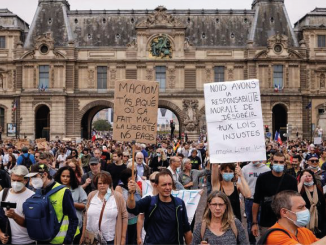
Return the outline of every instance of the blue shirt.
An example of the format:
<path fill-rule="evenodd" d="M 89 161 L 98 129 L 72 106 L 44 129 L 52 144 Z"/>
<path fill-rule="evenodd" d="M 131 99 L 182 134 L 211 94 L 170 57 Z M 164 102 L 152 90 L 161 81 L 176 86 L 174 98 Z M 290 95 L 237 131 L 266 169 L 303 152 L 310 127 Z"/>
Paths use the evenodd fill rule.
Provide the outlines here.
<path fill-rule="evenodd" d="M 26 153 L 23 153 L 23 154 L 25 157 L 26 159 L 28 155 L 29 154 L 29 157 L 33 164 L 37 163 L 36 162 L 33 154 Z M 20 155 L 17 160 L 17 165 L 22 165 L 23 159 L 22 155 Z"/>
<path fill-rule="evenodd" d="M 137 166 L 137 174 L 139 177 L 143 177 L 144 172 L 144 168 L 142 163 L 141 165 L 136 164 Z"/>

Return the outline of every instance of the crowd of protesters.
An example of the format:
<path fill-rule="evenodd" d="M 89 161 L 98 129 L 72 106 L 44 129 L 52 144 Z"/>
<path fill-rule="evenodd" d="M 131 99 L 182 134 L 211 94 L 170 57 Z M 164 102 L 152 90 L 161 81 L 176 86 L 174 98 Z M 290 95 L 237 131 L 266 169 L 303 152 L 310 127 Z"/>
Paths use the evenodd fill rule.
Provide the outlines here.
<path fill-rule="evenodd" d="M 298 139 L 281 144 L 266 140 L 266 153 L 267 161 L 262 161 L 216 164 L 210 164 L 207 142 L 184 142 L 166 139 L 159 140 L 156 145 L 120 142 L 102 138 L 91 141 L 85 140 L 81 142 L 69 141 L 63 142 L 59 141 L 47 142 L 48 148 L 39 150 L 36 143 L 18 150 L 12 142 L 1 143 L 0 152 L 0 201 L 18 204 L 15 208 L 4 208 L 0 218 L 0 241 L 4 244 L 96 244 L 206 244 L 273 244 L 326 244 L 326 206 L 325 201 L 326 185 L 326 144 L 316 146 L 306 140 Z M 28 219 L 25 220 L 24 203 L 32 197 L 36 193 L 43 195 L 51 192 L 50 199 L 58 219 L 63 221 L 57 235 L 46 241 L 32 239 Z M 202 188 L 207 192 L 206 205 L 202 219 L 189 222 L 185 202 L 181 199 L 170 194 L 173 190 L 194 190 Z M 153 189 L 152 195 L 143 196 L 143 181 L 149 181 Z M 54 194 L 50 191 L 62 185 L 66 186 Z"/>

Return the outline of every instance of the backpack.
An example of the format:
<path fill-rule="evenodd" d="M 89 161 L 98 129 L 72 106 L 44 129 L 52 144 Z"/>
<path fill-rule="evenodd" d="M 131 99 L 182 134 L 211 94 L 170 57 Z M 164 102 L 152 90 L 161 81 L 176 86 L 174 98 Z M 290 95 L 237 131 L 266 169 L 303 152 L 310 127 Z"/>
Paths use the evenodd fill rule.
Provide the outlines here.
<path fill-rule="evenodd" d="M 25 215 L 25 220 L 27 231 L 29 236 L 32 240 L 43 241 L 50 241 L 57 235 L 59 231 L 64 218 L 64 214 L 61 221 L 59 222 L 56 215 L 55 211 L 52 205 L 49 197 L 66 186 L 62 185 L 55 188 L 54 188 L 45 195 L 41 195 L 41 190 L 37 190 L 37 192 L 23 203 L 23 211 Z"/>
<path fill-rule="evenodd" d="M 30 155 L 29 152 L 26 158 L 23 153 L 22 155 L 21 155 L 23 159 L 22 164 L 23 165 L 27 167 L 27 169 L 31 169 L 30 168 L 33 164 L 30 158 Z"/>
<path fill-rule="evenodd" d="M 274 229 L 270 229 L 268 230 L 264 233 L 256 244 L 257 245 L 262 245 L 266 244 L 268 236 L 273 232 L 276 231 L 280 231 L 287 234 L 290 238 L 291 238 L 290 234 L 286 231 L 282 229 L 276 228 L 272 228 Z"/>

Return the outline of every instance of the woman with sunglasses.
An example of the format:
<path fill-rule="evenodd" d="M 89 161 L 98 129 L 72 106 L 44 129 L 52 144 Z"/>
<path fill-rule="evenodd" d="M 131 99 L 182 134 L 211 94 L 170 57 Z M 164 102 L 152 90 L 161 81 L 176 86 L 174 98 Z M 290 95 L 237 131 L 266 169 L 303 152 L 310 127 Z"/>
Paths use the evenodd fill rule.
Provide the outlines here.
<path fill-rule="evenodd" d="M 326 209 L 325 199 L 323 195 L 323 189 L 316 184 L 317 182 L 314 173 L 310 170 L 303 170 L 300 180 L 298 184 L 298 191 L 306 203 L 306 208 L 310 210 L 310 221 L 307 227 L 309 229 L 317 236 L 315 237 L 321 238 L 326 235 L 326 216 L 325 207 Z"/>
<path fill-rule="evenodd" d="M 250 244 L 246 236 L 246 233 L 240 221 L 236 219 L 233 213 L 231 204 L 229 198 L 222 192 L 217 191 L 213 191 L 208 197 L 207 202 L 203 216 L 202 223 L 197 225 L 194 231 L 192 245 L 203 244 L 225 245 L 224 244 L 232 245 L 241 244 L 239 245 Z"/>
<path fill-rule="evenodd" d="M 67 166 L 63 166 L 65 167 L 60 168 L 54 177 L 55 181 L 69 188 L 72 194 L 72 196 L 76 210 L 76 214 L 78 218 L 79 223 L 78 223 L 80 230 L 82 227 L 82 212 L 85 208 L 85 206 L 87 199 L 87 195 L 83 188 L 79 185 L 79 182 L 75 175 L 73 169 Z M 74 241 L 75 243 L 79 243 L 79 242 L 81 235 L 77 235 L 79 236 L 76 236 Z"/>
<path fill-rule="evenodd" d="M 130 244 L 135 245 L 137 244 L 137 223 L 138 217 L 130 213 L 128 213 L 128 223 L 126 244 Z M 132 175 L 132 170 L 128 168 L 121 172 L 120 177 L 121 183 L 116 187 L 115 191 L 120 192 L 123 196 L 124 200 L 127 201 L 128 199 L 128 195 L 129 191 L 128 188 L 128 184 L 131 179 Z M 138 186 L 137 185 L 137 190 L 135 194 L 134 195 L 135 201 L 137 201 L 141 199 L 141 192 Z"/>

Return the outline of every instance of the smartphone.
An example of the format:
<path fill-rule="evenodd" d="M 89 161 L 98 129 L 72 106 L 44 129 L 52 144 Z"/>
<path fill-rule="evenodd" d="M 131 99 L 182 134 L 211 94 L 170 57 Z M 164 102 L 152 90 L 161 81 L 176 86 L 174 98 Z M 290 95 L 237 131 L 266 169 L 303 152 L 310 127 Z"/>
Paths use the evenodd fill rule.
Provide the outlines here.
<path fill-rule="evenodd" d="M 3 202 L 1 202 L 0 205 L 0 207 L 10 209 L 16 209 L 17 205 L 17 203 Z"/>

